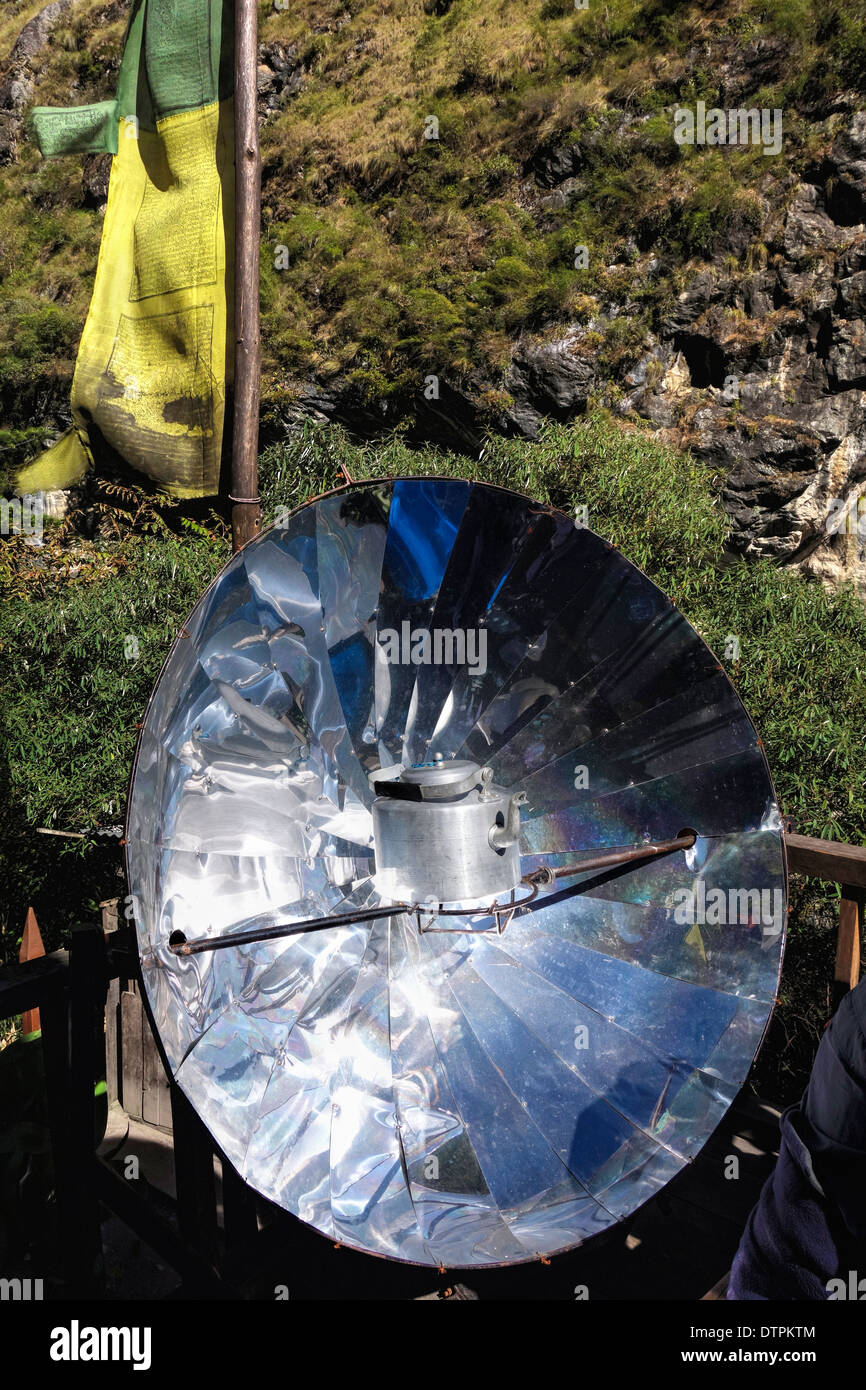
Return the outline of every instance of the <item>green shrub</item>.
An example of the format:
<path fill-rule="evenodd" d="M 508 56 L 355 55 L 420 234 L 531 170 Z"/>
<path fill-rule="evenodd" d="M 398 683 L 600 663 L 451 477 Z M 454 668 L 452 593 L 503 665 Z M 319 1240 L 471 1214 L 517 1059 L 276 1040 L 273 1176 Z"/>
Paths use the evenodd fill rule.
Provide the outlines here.
<path fill-rule="evenodd" d="M 62 930 L 92 911 L 99 900 L 120 892 L 118 840 L 99 835 L 99 829 L 122 822 L 137 728 L 167 648 L 228 549 L 206 532 L 182 537 L 170 533 L 126 535 L 117 545 L 79 543 L 69 555 L 47 537 L 40 568 L 32 578 L 33 550 L 24 551 L 24 540 L 12 542 L 21 556 L 19 567 L 5 570 L 0 618 L 0 651 L 4 664 L 2 721 L 5 733 L 0 771 L 0 953 L 14 950 L 30 902 L 54 946 Z M 38 827 L 85 834 L 84 840 L 65 840 L 38 835 Z M 139 654 L 131 661 L 125 656 L 125 637 L 136 637 Z"/>
<path fill-rule="evenodd" d="M 44 363 L 52 363 L 59 358 L 69 359 L 74 357 L 81 326 L 77 315 L 59 305 L 50 304 L 31 308 L 18 317 L 13 341 L 0 361 L 0 384 L 18 381 Z"/>

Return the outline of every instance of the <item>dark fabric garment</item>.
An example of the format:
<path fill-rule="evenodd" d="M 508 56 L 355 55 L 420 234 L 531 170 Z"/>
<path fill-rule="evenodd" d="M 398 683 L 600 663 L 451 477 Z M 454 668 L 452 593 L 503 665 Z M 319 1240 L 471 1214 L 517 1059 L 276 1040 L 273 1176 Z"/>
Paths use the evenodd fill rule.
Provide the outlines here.
<path fill-rule="evenodd" d="M 747 1300 L 828 1300 L 828 1282 L 839 1277 L 854 1285 L 866 1275 L 866 980 L 845 996 L 822 1039 L 804 1097 L 782 1115 L 780 1156 L 751 1214 L 732 1266 L 727 1298 Z"/>

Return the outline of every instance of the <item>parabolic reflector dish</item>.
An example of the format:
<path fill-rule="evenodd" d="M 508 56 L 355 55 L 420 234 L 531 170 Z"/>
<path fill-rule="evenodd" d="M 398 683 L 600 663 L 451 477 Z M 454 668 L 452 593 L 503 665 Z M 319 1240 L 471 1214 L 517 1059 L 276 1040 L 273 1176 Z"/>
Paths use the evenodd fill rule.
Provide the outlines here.
<path fill-rule="evenodd" d="M 500 488 L 445 479 L 398 479 L 352 486 L 310 502 L 234 556 L 204 595 L 171 650 L 150 703 L 137 750 L 127 824 L 127 863 L 148 1002 L 170 1068 L 227 1157 L 251 1186 L 337 1242 L 391 1258 L 454 1267 L 518 1262 L 572 1247 L 635 1210 L 695 1156 L 737 1093 L 756 1053 L 776 996 L 784 931 L 786 872 L 781 823 L 762 746 L 721 665 L 668 599 L 612 546 L 561 513 Z M 169 940 L 213 940 L 378 908 L 383 915 L 177 956 Z M 579 869 L 585 860 L 623 847 L 640 855 L 608 867 Z M 643 856 L 642 847 L 684 837 L 688 847 Z M 477 864 L 484 890 L 467 895 L 466 866 Z M 384 863 L 377 872 L 373 801 Z"/>

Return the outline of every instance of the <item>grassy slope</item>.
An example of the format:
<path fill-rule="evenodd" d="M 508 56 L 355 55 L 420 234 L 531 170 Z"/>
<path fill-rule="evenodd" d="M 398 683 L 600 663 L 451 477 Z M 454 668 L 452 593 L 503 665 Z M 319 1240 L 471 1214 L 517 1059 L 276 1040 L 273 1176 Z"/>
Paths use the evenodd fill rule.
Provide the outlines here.
<path fill-rule="evenodd" d="M 672 305 L 690 265 L 725 257 L 725 239 L 733 226 L 758 227 L 758 190 L 781 207 L 794 173 L 819 154 L 830 133 L 809 123 L 823 97 L 842 88 L 863 90 L 866 77 L 865 0 L 725 0 L 715 6 L 615 0 L 576 12 L 566 0 L 299 0 L 284 12 L 261 3 L 261 40 L 292 45 L 303 68 L 303 89 L 263 127 L 265 410 L 291 395 L 297 376 L 348 372 L 363 399 L 392 398 L 408 411 L 425 373 L 436 369 L 460 380 L 480 366 L 496 397 L 514 333 L 594 319 L 598 336 L 590 342 L 608 375 L 639 355 L 646 333 Z M 64 399 L 97 256 L 100 219 L 82 207 L 80 159 L 45 163 L 24 143 L 17 164 L 0 172 L 0 388 L 13 428 L 35 427 Z M 785 155 L 773 161 L 756 150 L 680 149 L 673 143 L 670 107 L 678 101 L 716 100 L 721 62 L 758 38 L 784 40 L 787 62 L 777 87 L 750 93 L 750 100 L 785 110 Z M 112 91 L 124 21 L 115 7 L 77 0 L 40 63 L 34 100 L 44 102 L 97 100 Z M 526 162 L 549 139 L 581 145 L 584 165 L 566 208 L 544 210 L 526 179 Z M 650 280 L 623 255 L 624 240 L 636 230 L 662 259 L 661 273 Z M 0 20 L 0 52 L 7 52 L 22 22 L 40 7 L 30 3 Z M 590 247 L 590 267 L 574 272 L 575 245 Z M 424 122 L 432 114 L 439 120 L 439 141 L 424 141 Z M 766 251 L 756 239 L 745 259 L 759 263 Z M 274 268 L 278 246 L 288 248 L 289 268 Z M 629 314 L 617 319 L 609 309 L 629 300 Z M 618 129 L 622 111 L 634 120 L 624 134 Z"/>
<path fill-rule="evenodd" d="M 459 377 L 478 364 L 494 382 L 508 362 L 510 336 L 522 327 L 543 332 L 565 321 L 601 320 L 596 348 L 609 371 L 638 354 L 646 332 L 673 303 L 689 261 L 718 256 L 732 224 L 758 225 L 757 191 L 783 203 L 791 172 L 816 156 L 827 132 L 814 132 L 802 113 L 827 89 L 864 84 L 861 28 L 866 8 L 859 0 L 844 5 L 723 3 L 714 7 L 613 2 L 578 12 L 563 2 L 455 0 L 439 15 L 414 0 L 381 4 L 301 4 L 263 19 L 263 37 L 295 45 L 307 73 L 300 96 L 264 130 L 266 250 L 286 245 L 291 266 L 281 271 L 264 255 L 268 390 L 276 396 L 295 372 L 349 370 L 370 397 L 412 392 L 425 372 L 437 368 Z M 770 161 L 759 150 L 679 149 L 672 140 L 670 105 L 718 95 L 718 57 L 760 36 L 785 38 L 789 56 L 785 79 L 775 89 L 749 94 L 757 103 L 785 107 L 785 155 Z M 585 158 L 567 208 L 545 211 L 525 183 L 527 162 L 539 144 L 579 142 Z M 659 279 L 648 285 L 623 261 L 623 240 L 638 228 L 666 261 Z M 631 294 L 639 300 L 626 322 L 607 322 L 605 308 Z M 590 269 L 575 275 L 572 262 L 577 243 L 590 248 Z M 426 116 L 439 118 L 439 142 L 422 139 Z M 624 135 L 618 129 L 622 110 L 636 120 Z M 309 36 L 311 18 L 327 30 Z"/>

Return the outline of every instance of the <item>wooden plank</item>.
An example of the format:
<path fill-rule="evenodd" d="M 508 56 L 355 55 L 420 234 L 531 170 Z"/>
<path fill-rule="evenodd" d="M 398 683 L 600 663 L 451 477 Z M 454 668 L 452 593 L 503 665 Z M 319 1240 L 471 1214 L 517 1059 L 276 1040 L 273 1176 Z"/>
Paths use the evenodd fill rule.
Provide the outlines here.
<path fill-rule="evenodd" d="M 107 935 L 112 934 L 118 930 L 119 924 L 119 908 L 120 900 L 118 897 L 100 902 L 102 931 Z"/>
<path fill-rule="evenodd" d="M 835 1012 L 845 995 L 860 982 L 860 935 L 863 916 L 864 895 L 863 890 L 843 884 L 840 906 L 832 997 L 832 1008 Z"/>
<path fill-rule="evenodd" d="M 125 990 L 121 996 L 121 1103 L 125 1111 L 133 1118 L 142 1118 L 142 1091 L 141 1000 L 130 990 Z"/>
<path fill-rule="evenodd" d="M 63 990 L 68 982 L 68 962 L 66 951 L 59 951 L 25 964 L 11 964 L 0 969 L 0 1018 L 7 1018 L 40 1006 L 45 999 Z"/>
<path fill-rule="evenodd" d="M 118 919 L 119 897 L 100 902 L 101 925 L 106 945 L 106 967 L 108 978 L 105 1013 L 105 1058 L 107 1105 L 120 1101 L 120 1080 L 119 1071 L 121 1051 L 119 1033 L 121 1025 L 120 1014 L 120 982 L 116 974 L 109 952 L 119 925 Z"/>
<path fill-rule="evenodd" d="M 860 978 L 860 928 L 863 905 L 863 893 L 851 888 L 843 886 L 840 908 L 835 967 L 835 980 L 847 990 L 853 989 L 858 983 Z"/>
<path fill-rule="evenodd" d="M 170 1088 L 169 1079 L 165 1076 L 160 1059 L 160 1085 L 158 1091 L 158 1100 L 157 1123 L 162 1129 L 171 1130 L 173 1125 Z"/>
<path fill-rule="evenodd" d="M 142 996 L 141 987 L 137 981 L 131 979 L 129 987 L 139 1000 L 141 1010 L 142 1030 L 141 1034 L 142 1056 L 142 1119 L 167 1130 L 172 1130 L 172 1111 L 169 1080 Z"/>
<path fill-rule="evenodd" d="M 142 1100 L 142 1120 L 152 1124 L 159 1124 L 159 1091 L 164 1082 L 162 1064 L 150 1028 L 146 1011 L 141 1006 Z"/>
<path fill-rule="evenodd" d="M 855 887 L 866 888 L 866 848 L 833 841 L 793 834 L 789 834 L 785 837 L 789 866 L 794 871 Z"/>
<path fill-rule="evenodd" d="M 119 919 L 117 929 L 106 934 L 106 939 L 109 955 L 109 972 L 120 979 L 122 989 L 135 978 L 138 970 L 138 954 L 130 924 Z"/>
<path fill-rule="evenodd" d="M 104 1024 L 106 993 L 105 943 L 101 928 L 94 924 L 73 927 L 70 951 L 70 1001 L 71 1047 L 70 1082 L 67 1102 L 70 1112 L 71 1153 L 75 1194 L 76 1252 L 75 1295 L 86 1298 L 100 1297 L 104 1289 L 104 1264 L 98 1203 L 93 1182 L 92 1155 L 104 1132 L 104 1099 L 97 1110 L 95 1083 L 104 1076 Z"/>
<path fill-rule="evenodd" d="M 106 1068 L 106 1076 L 108 1099 L 109 1104 L 120 1100 L 120 1080 L 118 1071 L 120 1055 L 119 1039 L 120 1019 L 120 988 L 118 979 L 112 979 L 109 983 L 106 1005 L 105 1028 Z"/>
<path fill-rule="evenodd" d="M 45 1068 L 48 1121 L 50 1131 L 61 1258 L 66 1279 L 72 1287 L 78 1272 L 78 1232 L 76 1178 L 69 1106 L 69 1002 L 65 992 L 57 990 L 43 1000 L 41 1008 L 41 1041 Z"/>

